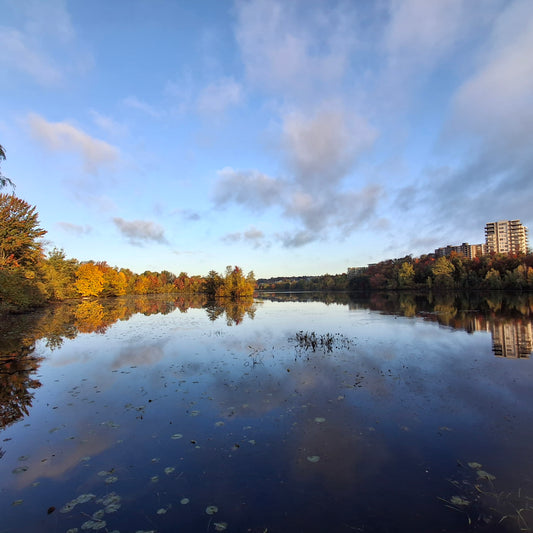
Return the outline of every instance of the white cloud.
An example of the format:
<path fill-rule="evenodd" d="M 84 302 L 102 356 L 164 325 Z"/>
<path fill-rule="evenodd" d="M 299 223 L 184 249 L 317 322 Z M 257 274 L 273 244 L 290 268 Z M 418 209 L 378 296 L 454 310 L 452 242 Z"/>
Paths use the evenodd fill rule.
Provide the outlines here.
<path fill-rule="evenodd" d="M 119 158 L 119 152 L 117 148 L 101 140 L 93 138 L 86 133 L 66 122 L 57 122 L 53 123 L 36 114 L 30 114 L 28 117 L 28 122 L 32 136 L 49 149 L 56 151 L 61 151 L 74 153 L 80 155 L 83 161 L 85 171 L 92 174 L 97 174 L 102 166 L 110 166 L 117 162 Z"/>
<path fill-rule="evenodd" d="M 4 20 L 17 19 L 23 22 L 18 27 L 8 26 L 0 26 L 0 65 L 7 71 L 22 72 L 34 79 L 38 83 L 45 86 L 55 86 L 67 83 L 69 74 L 84 72 L 93 65 L 93 58 L 78 39 L 65 4 L 64 0 L 50 0 L 45 3 L 35 0 L 22 2 L 14 2 L 2 8 Z"/>
<path fill-rule="evenodd" d="M 21 32 L 12 28 L 0 27 L 0 48 L 2 52 L 0 55 L 0 64 L 4 70 L 19 70 L 29 75 L 42 85 L 52 86 L 57 85 L 63 80 L 63 75 L 57 65 L 36 46 L 32 46 L 27 41 L 27 37 Z"/>
<path fill-rule="evenodd" d="M 308 9 L 308 2 L 280 2 L 272 0 L 256 0 L 249 2 L 240 1 L 237 5 L 237 13 L 238 21 L 236 34 L 249 80 L 262 89 L 278 91 L 291 96 L 301 96 L 310 92 L 319 93 L 328 87 L 335 86 L 344 75 L 350 54 L 355 44 L 353 28 L 355 13 L 349 4 L 314 4 L 312 9 Z"/>
<path fill-rule="evenodd" d="M 314 114 L 310 116 L 301 112 L 293 112 L 284 117 L 283 130 L 283 145 L 288 159 L 289 165 L 298 181 L 312 187 L 333 187 L 350 171 L 360 155 L 371 148 L 377 136 L 377 131 L 362 118 L 355 114 L 341 109 L 336 106 L 324 106 Z"/>
<path fill-rule="evenodd" d="M 225 235 L 222 239 L 224 242 L 231 243 L 243 242 L 246 244 L 251 246 L 256 249 L 264 246 L 268 247 L 269 243 L 265 241 L 265 236 L 263 232 L 254 227 L 252 227 L 247 230 L 243 232 L 236 232 Z"/>
<path fill-rule="evenodd" d="M 237 105 L 242 101 L 243 95 L 243 90 L 241 85 L 232 78 L 223 78 L 208 85 L 200 94 L 197 101 L 197 107 L 200 112 L 206 114 L 218 114 L 223 113 L 229 107 Z"/>
<path fill-rule="evenodd" d="M 232 202 L 246 206 L 253 211 L 261 211 L 269 207 L 279 204 L 285 188 L 285 184 L 279 180 L 257 171 L 237 171 L 230 167 L 226 167 L 218 172 L 219 178 L 215 186 L 214 193 L 214 200 L 216 205 L 223 206 Z"/>
<path fill-rule="evenodd" d="M 393 64 L 410 65 L 432 64 L 458 44 L 458 40 L 462 37 L 474 15 L 479 16 L 478 6 L 468 0 L 429 1 L 425 0 L 391 0 L 389 13 L 390 21 L 385 34 L 385 47 Z"/>
<path fill-rule="evenodd" d="M 87 225 L 84 226 L 67 222 L 58 222 L 56 225 L 64 231 L 74 235 L 79 236 L 90 233 L 93 229 Z"/>
<path fill-rule="evenodd" d="M 458 129 L 466 127 L 477 135 L 484 137 L 490 136 L 494 142 L 504 142 L 509 148 L 527 138 L 531 130 L 533 115 L 533 63 L 532 59 L 533 41 L 533 4 L 528 1 L 519 1 L 511 5 L 496 21 L 489 46 L 481 64 L 459 89 L 454 102 L 454 121 Z"/>
<path fill-rule="evenodd" d="M 122 234 L 132 245 L 142 245 L 143 243 L 154 242 L 162 244 L 166 244 L 168 242 L 164 234 L 164 230 L 161 226 L 154 222 L 150 221 L 137 220 L 129 221 L 123 219 L 119 217 L 114 217 L 113 222 Z"/>

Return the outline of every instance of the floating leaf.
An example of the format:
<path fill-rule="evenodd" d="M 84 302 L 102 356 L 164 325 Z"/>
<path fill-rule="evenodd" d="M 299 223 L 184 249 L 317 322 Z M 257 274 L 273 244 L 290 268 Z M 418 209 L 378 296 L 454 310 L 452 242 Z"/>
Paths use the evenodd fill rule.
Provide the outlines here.
<path fill-rule="evenodd" d="M 476 470 L 481 468 L 483 466 L 479 463 L 475 462 L 469 462 L 468 465 L 471 468 Z"/>
<path fill-rule="evenodd" d="M 155 475 L 150 478 L 151 480 L 151 482 L 155 483 L 159 481 L 159 476 L 157 475 Z"/>
<path fill-rule="evenodd" d="M 173 435 L 172 434 L 171 439 L 176 440 L 183 438 L 183 435 L 178 433 Z"/>
<path fill-rule="evenodd" d="M 85 493 L 78 496 L 74 501 L 77 503 L 85 503 L 89 501 L 90 501 L 96 497 L 94 494 L 89 493 Z"/>
<path fill-rule="evenodd" d="M 190 416 L 198 416 L 200 413 L 201 412 L 197 410 L 193 410 L 192 412 L 191 410 Z"/>
<path fill-rule="evenodd" d="M 188 498 L 183 498 L 180 500 L 180 504 L 185 505 L 187 505 L 190 501 L 190 499 Z"/>
<path fill-rule="evenodd" d="M 118 481 L 118 477 L 116 476 L 110 476 L 106 478 L 105 481 L 106 484 L 110 484 L 114 483 Z"/>
<path fill-rule="evenodd" d="M 24 500 L 23 499 L 19 499 L 14 501 L 13 500 L 12 506 L 17 506 L 22 504 Z"/>
<path fill-rule="evenodd" d="M 216 506 L 208 506 L 205 511 L 207 515 L 213 515 L 218 512 L 218 507 Z"/>
<path fill-rule="evenodd" d="M 92 514 L 92 518 L 95 520 L 100 520 L 104 517 L 105 511 L 102 509 L 101 509 Z"/>
<path fill-rule="evenodd" d="M 215 522 L 214 525 L 216 531 L 225 531 L 227 528 L 228 524 L 225 522 Z"/>
<path fill-rule="evenodd" d="M 469 501 L 459 496 L 454 496 L 450 499 L 450 503 L 454 505 L 461 506 L 467 506 L 471 503 Z"/>
<path fill-rule="evenodd" d="M 313 420 L 317 423 L 322 423 L 326 421 L 326 419 L 322 417 L 317 417 Z"/>
<path fill-rule="evenodd" d="M 19 458 L 18 456 L 18 461 L 25 461 L 30 457 L 26 456 L 20 456 Z"/>
<path fill-rule="evenodd" d="M 226 424 L 222 421 L 217 421 L 215 424 L 216 427 L 220 427 L 225 425 Z"/>
<path fill-rule="evenodd" d="M 16 468 L 11 473 L 18 474 L 25 472 L 29 469 L 29 467 L 24 465 Z"/>
<path fill-rule="evenodd" d="M 163 508 L 159 508 L 161 509 L 158 509 L 156 513 L 159 515 L 162 515 L 167 513 L 167 510 Z"/>
<path fill-rule="evenodd" d="M 312 463 L 317 463 L 320 459 L 320 457 L 315 455 L 316 456 L 309 456 L 308 455 L 307 460 Z"/>
<path fill-rule="evenodd" d="M 483 479 L 485 479 L 491 481 L 496 479 L 497 478 L 493 475 L 483 470 L 477 470 L 477 474 L 478 478 Z"/>
<path fill-rule="evenodd" d="M 253 439 L 252 439 L 248 441 L 251 445 L 255 445 L 256 443 L 257 442 Z"/>
<path fill-rule="evenodd" d="M 166 467 L 164 470 L 165 474 L 169 475 L 170 474 L 175 471 L 175 468 L 173 467 Z"/>

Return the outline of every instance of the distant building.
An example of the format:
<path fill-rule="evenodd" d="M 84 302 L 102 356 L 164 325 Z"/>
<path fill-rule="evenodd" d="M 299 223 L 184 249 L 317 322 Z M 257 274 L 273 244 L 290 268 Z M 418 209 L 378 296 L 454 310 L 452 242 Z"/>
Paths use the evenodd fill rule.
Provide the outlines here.
<path fill-rule="evenodd" d="M 443 257 L 449 256 L 453 253 L 472 259 L 480 256 L 486 254 L 486 248 L 484 244 L 479 244 L 471 245 L 467 243 L 462 243 L 464 244 L 453 246 L 448 244 L 446 247 L 442 247 L 435 250 L 435 257 Z"/>
<path fill-rule="evenodd" d="M 485 227 L 485 233 L 487 253 L 491 253 L 516 254 L 521 253 L 528 254 L 528 228 L 521 224 L 520 220 L 508 220 L 502 221 L 487 223 Z"/>

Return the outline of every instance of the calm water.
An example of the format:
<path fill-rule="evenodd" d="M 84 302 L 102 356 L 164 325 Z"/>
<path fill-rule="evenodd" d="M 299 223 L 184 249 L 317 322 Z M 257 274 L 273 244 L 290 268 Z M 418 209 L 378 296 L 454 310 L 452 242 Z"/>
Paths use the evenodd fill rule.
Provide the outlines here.
<path fill-rule="evenodd" d="M 532 337 L 533 297 L 417 298 L 407 295 L 377 295 L 371 299 L 308 295 L 278 295 L 224 307 L 196 299 L 143 298 L 63 305 L 29 315 L 1 319 L 0 334 L 0 532 L 78 532 L 98 530 L 112 532 L 395 532 L 530 531 L 533 527 L 533 384 Z"/>

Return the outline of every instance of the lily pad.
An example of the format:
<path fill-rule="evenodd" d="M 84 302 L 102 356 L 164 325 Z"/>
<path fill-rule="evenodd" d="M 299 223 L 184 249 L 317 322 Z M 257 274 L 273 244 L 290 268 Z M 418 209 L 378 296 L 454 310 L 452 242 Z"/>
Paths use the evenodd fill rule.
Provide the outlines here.
<path fill-rule="evenodd" d="M 478 478 L 483 479 L 485 479 L 491 481 L 496 479 L 497 478 L 493 475 L 483 470 L 477 470 L 477 474 Z"/>
<path fill-rule="evenodd" d="M 469 501 L 459 496 L 454 496 L 450 499 L 450 503 L 457 506 L 467 506 L 471 503 Z"/>

